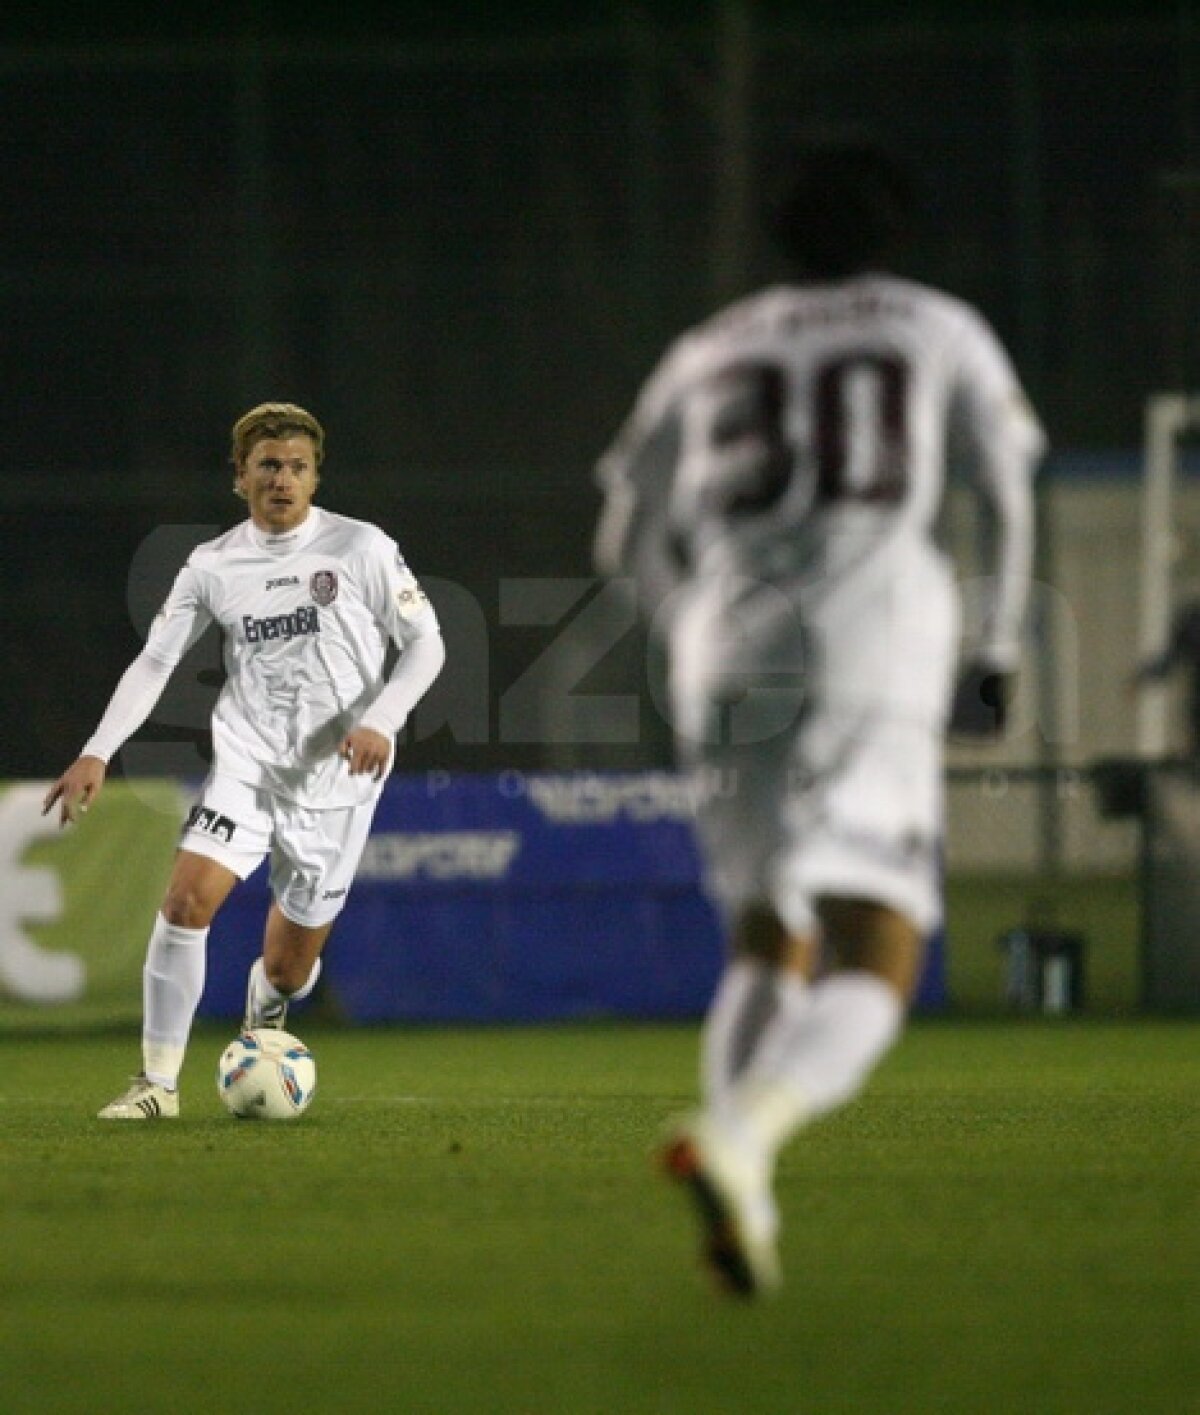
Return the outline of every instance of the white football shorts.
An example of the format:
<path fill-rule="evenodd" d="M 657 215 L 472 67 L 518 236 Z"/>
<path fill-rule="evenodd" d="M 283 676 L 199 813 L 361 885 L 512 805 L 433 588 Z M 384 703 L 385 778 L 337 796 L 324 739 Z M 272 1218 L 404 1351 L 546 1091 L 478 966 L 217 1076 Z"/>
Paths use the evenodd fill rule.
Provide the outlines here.
<path fill-rule="evenodd" d="M 271 891 L 283 915 L 301 926 L 317 928 L 333 921 L 346 902 L 369 832 L 378 796 L 358 805 L 329 809 L 310 809 L 225 775 L 215 773 L 209 776 L 184 826 L 179 848 L 214 859 L 245 880 L 269 855 Z"/>
<path fill-rule="evenodd" d="M 749 748 L 708 751 L 704 764 L 695 767 L 697 826 L 712 892 L 732 920 L 748 902 L 770 902 L 791 932 L 809 936 L 815 927 L 815 905 L 823 896 L 868 900 L 892 907 L 925 933 L 935 927 L 942 916 L 940 851 L 943 832 L 942 734 L 935 724 L 868 711 L 824 711 L 810 710 L 795 729 Z"/>
<path fill-rule="evenodd" d="M 732 916 L 749 902 L 770 903 L 793 933 L 810 934 L 820 897 L 863 899 L 893 907 L 924 933 L 941 920 L 941 844 L 943 836 L 943 727 L 958 636 L 958 606 L 947 561 L 921 544 L 899 545 L 857 573 L 837 582 L 801 616 L 798 596 L 750 584 L 729 615 L 730 627 L 702 606 L 691 624 L 679 617 L 672 646 L 673 710 L 682 756 L 696 763 L 698 828 L 714 895 Z M 730 686 L 748 691 L 730 694 L 723 732 L 713 708 Z"/>

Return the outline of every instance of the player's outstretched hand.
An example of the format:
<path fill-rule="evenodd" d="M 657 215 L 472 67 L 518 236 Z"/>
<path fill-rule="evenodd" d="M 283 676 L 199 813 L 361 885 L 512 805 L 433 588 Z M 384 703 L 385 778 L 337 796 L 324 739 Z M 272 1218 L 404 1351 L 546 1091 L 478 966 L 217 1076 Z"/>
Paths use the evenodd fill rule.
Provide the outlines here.
<path fill-rule="evenodd" d="M 101 758 L 85 755 L 77 759 L 50 788 L 43 802 L 42 815 L 48 814 L 57 802 L 60 806 L 59 826 L 64 826 L 86 813 L 104 785 L 107 768 Z"/>
<path fill-rule="evenodd" d="M 974 661 L 966 664 L 959 677 L 952 705 L 949 728 L 953 735 L 985 740 L 999 738 L 1006 728 L 1009 708 L 1015 685 L 1015 673 L 998 670 L 985 662 Z"/>
<path fill-rule="evenodd" d="M 369 729 L 359 727 L 350 731 L 340 745 L 337 753 L 347 761 L 350 775 L 370 774 L 377 779 L 381 779 L 388 767 L 392 752 L 392 741 L 387 736 Z"/>

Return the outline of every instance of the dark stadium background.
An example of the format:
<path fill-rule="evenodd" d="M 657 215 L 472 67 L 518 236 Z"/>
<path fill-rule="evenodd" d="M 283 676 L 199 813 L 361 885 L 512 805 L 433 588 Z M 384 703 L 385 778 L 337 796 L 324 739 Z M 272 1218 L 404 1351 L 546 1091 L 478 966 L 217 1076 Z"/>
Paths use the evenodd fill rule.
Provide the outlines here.
<path fill-rule="evenodd" d="M 1199 386 L 1200 0 L 907 0 L 490 0 L 375 3 L 7 0 L 0 14 L 0 765 L 8 861 L 0 894 L 0 963 L 64 951 L 87 962 L 87 996 L 53 1010 L 0 990 L 0 1412 L 4 1415 L 206 1415 L 247 1405 L 353 1415 L 395 1410 L 498 1415 L 1181 1414 L 1199 1409 L 1197 1144 L 1200 797 L 1175 810 L 1190 773 L 1139 822 L 1101 819 L 1088 775 L 1094 759 L 1132 743 L 1134 697 L 1121 689 L 1138 647 L 1139 465 L 1147 394 Z M 916 1021 L 862 1099 L 788 1148 L 779 1169 L 788 1286 L 781 1301 L 742 1312 L 715 1307 L 693 1272 L 693 1234 L 646 1162 L 697 1083 L 694 1025 L 616 1016 L 559 1025 L 342 1025 L 330 988 L 298 1023 L 319 1059 L 321 1098 L 297 1126 L 234 1125 L 214 1095 L 213 1072 L 232 1025 L 202 1019 L 189 1049 L 181 1122 L 134 1135 L 92 1120 L 135 1058 L 144 939 L 174 845 L 181 792 L 170 779 L 113 789 L 84 828 L 31 839 L 43 787 L 80 749 L 188 546 L 243 514 L 229 490 L 228 427 L 254 401 L 283 396 L 311 405 L 329 427 L 328 504 L 390 527 L 438 600 L 452 655 L 401 761 L 443 773 L 664 760 L 662 722 L 644 701 L 640 741 L 608 745 L 501 730 L 538 721 L 526 690 L 557 645 L 557 708 L 590 640 L 532 611 L 579 626 L 590 612 L 591 467 L 666 339 L 731 295 L 780 272 L 753 221 L 777 152 L 816 118 L 880 131 L 926 173 L 930 212 L 908 269 L 978 303 L 1013 351 L 1052 437 L 1040 550 L 1068 574 L 1037 576 L 1067 632 L 1031 631 L 1048 688 L 992 765 L 951 765 L 946 905 L 950 1008 Z M 388 915 L 377 935 L 397 955 L 428 959 L 431 987 L 461 968 L 484 991 L 516 972 L 554 998 L 591 960 L 625 959 L 634 929 L 591 951 L 567 923 L 522 953 L 505 931 L 467 921 L 421 938 Z M 211 644 L 178 671 L 151 724 L 122 753 L 128 774 L 194 774 L 219 667 Z M 1063 1016 L 1011 994 L 1012 961 L 1034 928 L 1087 944 L 1083 1009 Z M 633 691 L 641 646 L 630 634 L 581 683 L 592 699 Z M 1190 1016 L 1169 1016 L 1145 986 L 1174 956 Z M 1167 765 L 1114 784 L 1146 799 L 1174 780 Z M 1178 524 L 1200 551 L 1200 505 L 1181 493 Z M 696 940 L 681 928 L 670 954 L 686 977 Z M 590 889 L 578 909 L 607 921 Z"/>
<path fill-rule="evenodd" d="M 0 381 L 3 403 L 3 777 L 55 775 L 75 753 L 139 642 L 147 605 L 187 538 L 239 517 L 229 490 L 227 428 L 252 402 L 283 397 L 313 408 L 329 430 L 326 502 L 391 528 L 447 613 L 452 667 L 404 760 L 411 766 L 573 765 L 578 755 L 548 742 L 503 740 L 498 704 L 559 631 L 500 619 L 502 579 L 585 576 L 595 500 L 589 470 L 666 339 L 728 297 L 780 273 L 755 223 L 774 162 L 805 123 L 857 123 L 887 137 L 925 173 L 930 215 L 907 268 L 981 305 L 1012 349 L 1059 452 L 1137 448 L 1147 389 L 1183 387 L 1196 369 L 1195 235 L 1200 204 L 1199 24 L 1188 4 L 959 7 L 759 3 L 564 3 L 536 5 L 7 6 L 0 22 Z M 212 653 L 191 670 L 191 697 L 149 734 L 195 741 L 215 682 Z M 662 724 L 647 713 L 641 742 L 586 757 L 619 764 L 663 757 Z M 586 683 L 627 681 L 618 651 Z"/>

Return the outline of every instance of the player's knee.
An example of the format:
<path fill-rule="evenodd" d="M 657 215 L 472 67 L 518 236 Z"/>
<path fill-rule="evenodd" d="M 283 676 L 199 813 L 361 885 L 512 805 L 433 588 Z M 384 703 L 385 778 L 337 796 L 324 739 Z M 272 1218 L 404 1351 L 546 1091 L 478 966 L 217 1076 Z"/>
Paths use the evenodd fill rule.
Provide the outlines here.
<path fill-rule="evenodd" d="M 211 923 L 214 911 L 212 903 L 203 891 L 185 883 L 172 883 L 168 888 L 161 907 L 162 914 L 169 924 L 183 928 L 205 928 Z"/>

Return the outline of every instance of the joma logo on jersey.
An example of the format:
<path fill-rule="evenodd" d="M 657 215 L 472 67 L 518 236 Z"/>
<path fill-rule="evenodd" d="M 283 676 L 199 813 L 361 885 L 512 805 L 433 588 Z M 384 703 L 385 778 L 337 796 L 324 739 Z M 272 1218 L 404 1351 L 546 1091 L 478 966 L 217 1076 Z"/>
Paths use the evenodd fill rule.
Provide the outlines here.
<path fill-rule="evenodd" d="M 299 586 L 300 580 L 298 576 L 293 575 L 268 580 L 265 587 L 267 591 L 281 587 Z"/>
<path fill-rule="evenodd" d="M 261 618 L 244 615 L 242 622 L 245 641 L 251 643 L 281 639 L 289 640 L 295 637 L 321 633 L 318 612 L 316 606 L 303 606 L 288 614 Z"/>

